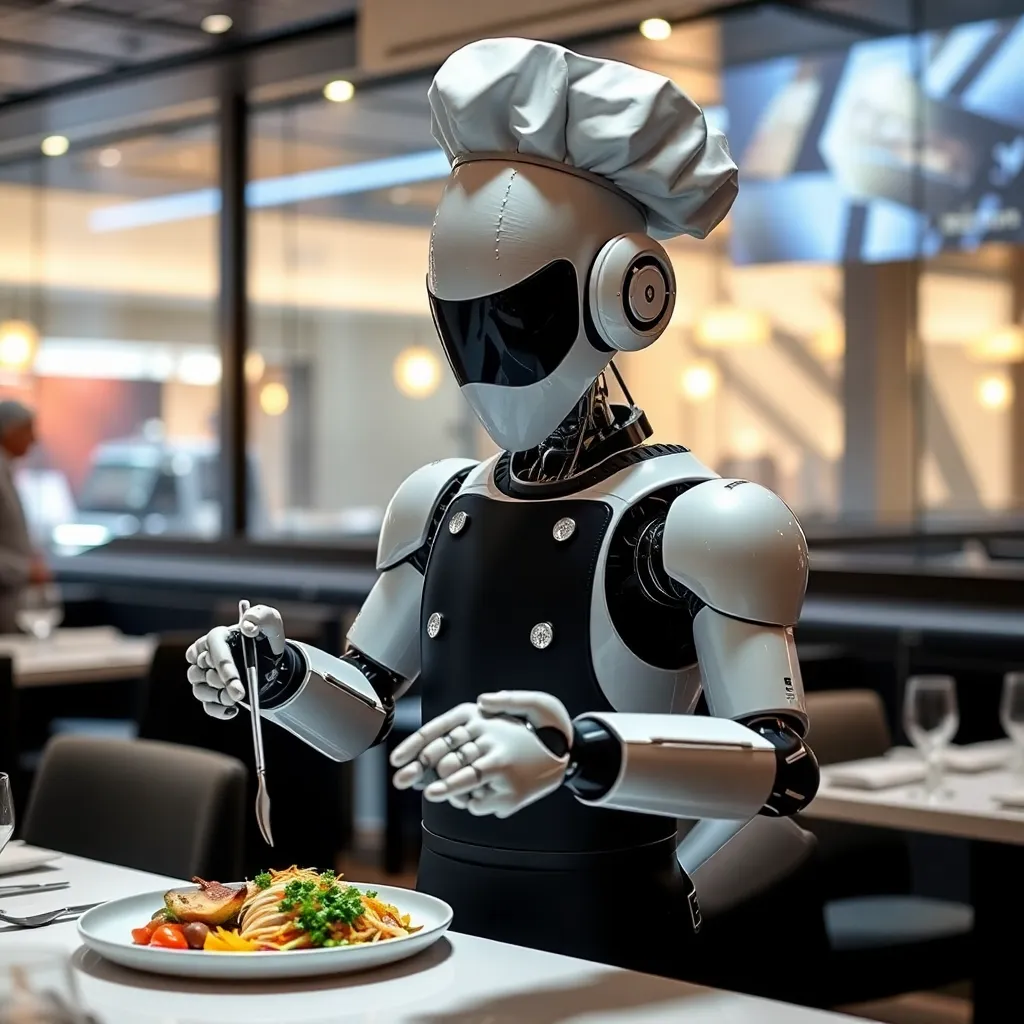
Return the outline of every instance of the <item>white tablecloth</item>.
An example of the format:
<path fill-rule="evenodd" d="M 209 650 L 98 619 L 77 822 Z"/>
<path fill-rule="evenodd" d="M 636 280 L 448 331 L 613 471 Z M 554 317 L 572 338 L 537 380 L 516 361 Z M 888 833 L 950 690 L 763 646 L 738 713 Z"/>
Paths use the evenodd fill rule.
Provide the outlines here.
<path fill-rule="evenodd" d="M 365 974 L 291 982 L 231 983 L 178 980 L 129 971 L 109 964 L 79 945 L 75 923 L 63 923 L 33 932 L 0 929 L 0 958 L 29 947 L 53 946 L 70 952 L 85 1003 L 99 1024 L 374 1024 L 685 1024 L 838 1024 L 851 1018 L 683 984 L 453 933 L 416 958 Z M 25 915 L 65 905 L 126 896 L 173 885 L 173 880 L 67 856 L 49 868 L 21 876 L 4 876 L 2 883 L 64 879 L 72 882 L 70 890 L 2 901 L 2 909 Z"/>

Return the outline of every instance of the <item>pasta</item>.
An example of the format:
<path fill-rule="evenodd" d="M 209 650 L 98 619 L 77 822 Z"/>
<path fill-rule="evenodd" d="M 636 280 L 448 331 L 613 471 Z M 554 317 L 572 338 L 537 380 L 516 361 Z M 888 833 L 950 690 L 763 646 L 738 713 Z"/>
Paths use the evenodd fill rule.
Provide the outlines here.
<path fill-rule="evenodd" d="M 376 892 L 364 891 L 340 881 L 334 873 L 291 867 L 285 870 L 263 873 L 244 885 L 234 888 L 197 879 L 199 890 L 166 892 L 165 905 L 145 927 L 132 930 L 133 939 L 137 944 L 215 952 L 279 952 L 315 948 L 361 945 L 405 937 L 421 929 L 396 907 L 379 899 Z"/>

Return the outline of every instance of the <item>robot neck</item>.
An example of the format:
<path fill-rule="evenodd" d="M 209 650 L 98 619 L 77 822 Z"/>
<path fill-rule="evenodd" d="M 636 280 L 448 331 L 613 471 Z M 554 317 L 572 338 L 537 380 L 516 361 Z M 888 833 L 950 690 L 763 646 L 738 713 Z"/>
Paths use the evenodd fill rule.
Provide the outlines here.
<path fill-rule="evenodd" d="M 569 480 L 584 473 L 611 456 L 642 444 L 653 432 L 643 411 L 636 407 L 627 391 L 628 406 L 609 403 L 607 384 L 603 373 L 551 435 L 536 448 L 513 454 L 511 464 L 512 475 L 523 482 L 540 483 Z"/>

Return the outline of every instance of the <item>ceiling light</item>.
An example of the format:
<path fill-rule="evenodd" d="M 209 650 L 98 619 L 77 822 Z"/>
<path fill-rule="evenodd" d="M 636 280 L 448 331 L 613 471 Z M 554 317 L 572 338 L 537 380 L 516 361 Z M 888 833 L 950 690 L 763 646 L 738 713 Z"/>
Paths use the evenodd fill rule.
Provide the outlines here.
<path fill-rule="evenodd" d="M 260 352 L 249 352 L 246 356 L 244 369 L 245 377 L 248 383 L 253 384 L 258 383 L 263 377 L 266 367 L 265 359 Z"/>
<path fill-rule="evenodd" d="M 1024 327 L 1016 325 L 1009 325 L 992 332 L 970 346 L 969 353 L 972 358 L 984 362 L 1014 362 L 1024 360 Z"/>
<path fill-rule="evenodd" d="M 43 154 L 49 157 L 57 157 L 65 154 L 69 148 L 69 141 L 66 137 L 59 135 L 45 137 L 39 145 Z"/>
<path fill-rule="evenodd" d="M 683 372 L 680 379 L 681 388 L 685 397 L 695 402 L 703 401 L 711 397 L 716 391 L 718 382 L 716 369 L 710 364 L 699 363 L 687 367 Z"/>
<path fill-rule="evenodd" d="M 290 398 L 288 390 L 284 384 L 277 382 L 268 382 L 261 390 L 259 398 L 262 411 L 270 416 L 279 416 L 287 410 Z"/>
<path fill-rule="evenodd" d="M 104 148 L 98 155 L 98 163 L 105 168 L 113 168 L 120 164 L 122 157 L 120 150 L 113 148 Z"/>
<path fill-rule="evenodd" d="M 202 30 L 210 34 L 217 35 L 226 33 L 233 27 L 233 19 L 229 16 L 225 14 L 212 14 L 203 18 L 200 24 Z"/>
<path fill-rule="evenodd" d="M 1013 400 L 1013 390 L 1011 382 L 1005 377 L 1000 375 L 994 375 L 985 378 L 978 382 L 977 391 L 977 399 L 984 408 L 992 410 L 1003 410 L 1010 406 Z"/>
<path fill-rule="evenodd" d="M 411 398 L 424 398 L 434 393 L 440 383 L 441 373 L 440 363 L 432 351 L 424 347 L 416 346 L 403 350 L 396 359 L 393 368 L 395 385 L 401 393 Z"/>
<path fill-rule="evenodd" d="M 721 348 L 744 347 L 763 345 L 768 341 L 771 331 L 770 325 L 766 317 L 757 312 L 724 305 L 709 308 L 701 315 L 696 326 L 695 336 L 698 343 L 706 348 Z"/>
<path fill-rule="evenodd" d="M 355 90 L 354 86 L 350 81 L 344 80 L 336 80 L 328 83 L 323 89 L 323 94 L 326 99 L 332 102 L 340 103 L 349 101 L 353 98 Z"/>
<path fill-rule="evenodd" d="M 639 28 L 641 34 L 646 38 L 653 41 L 663 41 L 669 38 L 672 33 L 672 26 L 667 20 L 659 18 L 651 18 L 641 22 Z"/>
<path fill-rule="evenodd" d="M 34 325 L 26 321 L 18 320 L 8 320 L 0 325 L 0 366 L 9 370 L 24 371 L 30 368 L 33 363 L 39 340 L 38 332 Z"/>

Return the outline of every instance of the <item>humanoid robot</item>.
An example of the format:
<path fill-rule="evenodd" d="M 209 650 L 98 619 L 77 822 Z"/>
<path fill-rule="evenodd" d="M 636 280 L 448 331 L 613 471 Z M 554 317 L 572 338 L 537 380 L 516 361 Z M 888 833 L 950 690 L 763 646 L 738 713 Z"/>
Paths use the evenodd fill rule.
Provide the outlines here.
<path fill-rule="evenodd" d="M 685 949 L 702 923 L 693 880 L 727 850 L 738 890 L 758 871 L 756 835 L 806 806 L 818 788 L 818 765 L 803 739 L 807 724 L 794 638 L 808 573 L 806 540 L 793 513 L 777 496 L 751 481 L 720 479 L 682 446 L 646 443 L 652 429 L 636 405 L 611 403 L 604 375 L 615 353 L 642 350 L 665 331 L 677 290 L 669 257 L 652 235 L 705 237 L 728 212 L 736 193 L 736 170 L 725 141 L 674 83 L 645 71 L 520 38 L 476 42 L 455 53 L 439 71 L 429 92 L 434 134 L 453 164 L 431 231 L 426 287 L 438 334 L 463 393 L 502 453 L 488 460 L 444 459 L 415 471 L 400 487 L 388 507 L 379 542 L 378 579 L 352 626 L 342 658 L 287 640 L 279 613 L 257 605 L 238 626 L 217 628 L 190 647 L 188 677 L 209 714 L 228 719 L 246 702 L 239 676 L 239 629 L 257 638 L 261 714 L 337 761 L 354 758 L 387 737 L 396 700 L 419 678 L 425 724 L 392 752 L 395 786 L 423 788 L 423 843 L 418 886 L 452 904 L 458 930 L 656 973 L 686 973 Z M 700 823 L 677 845 L 677 818 Z M 703 691 L 710 714 L 692 714 Z"/>

